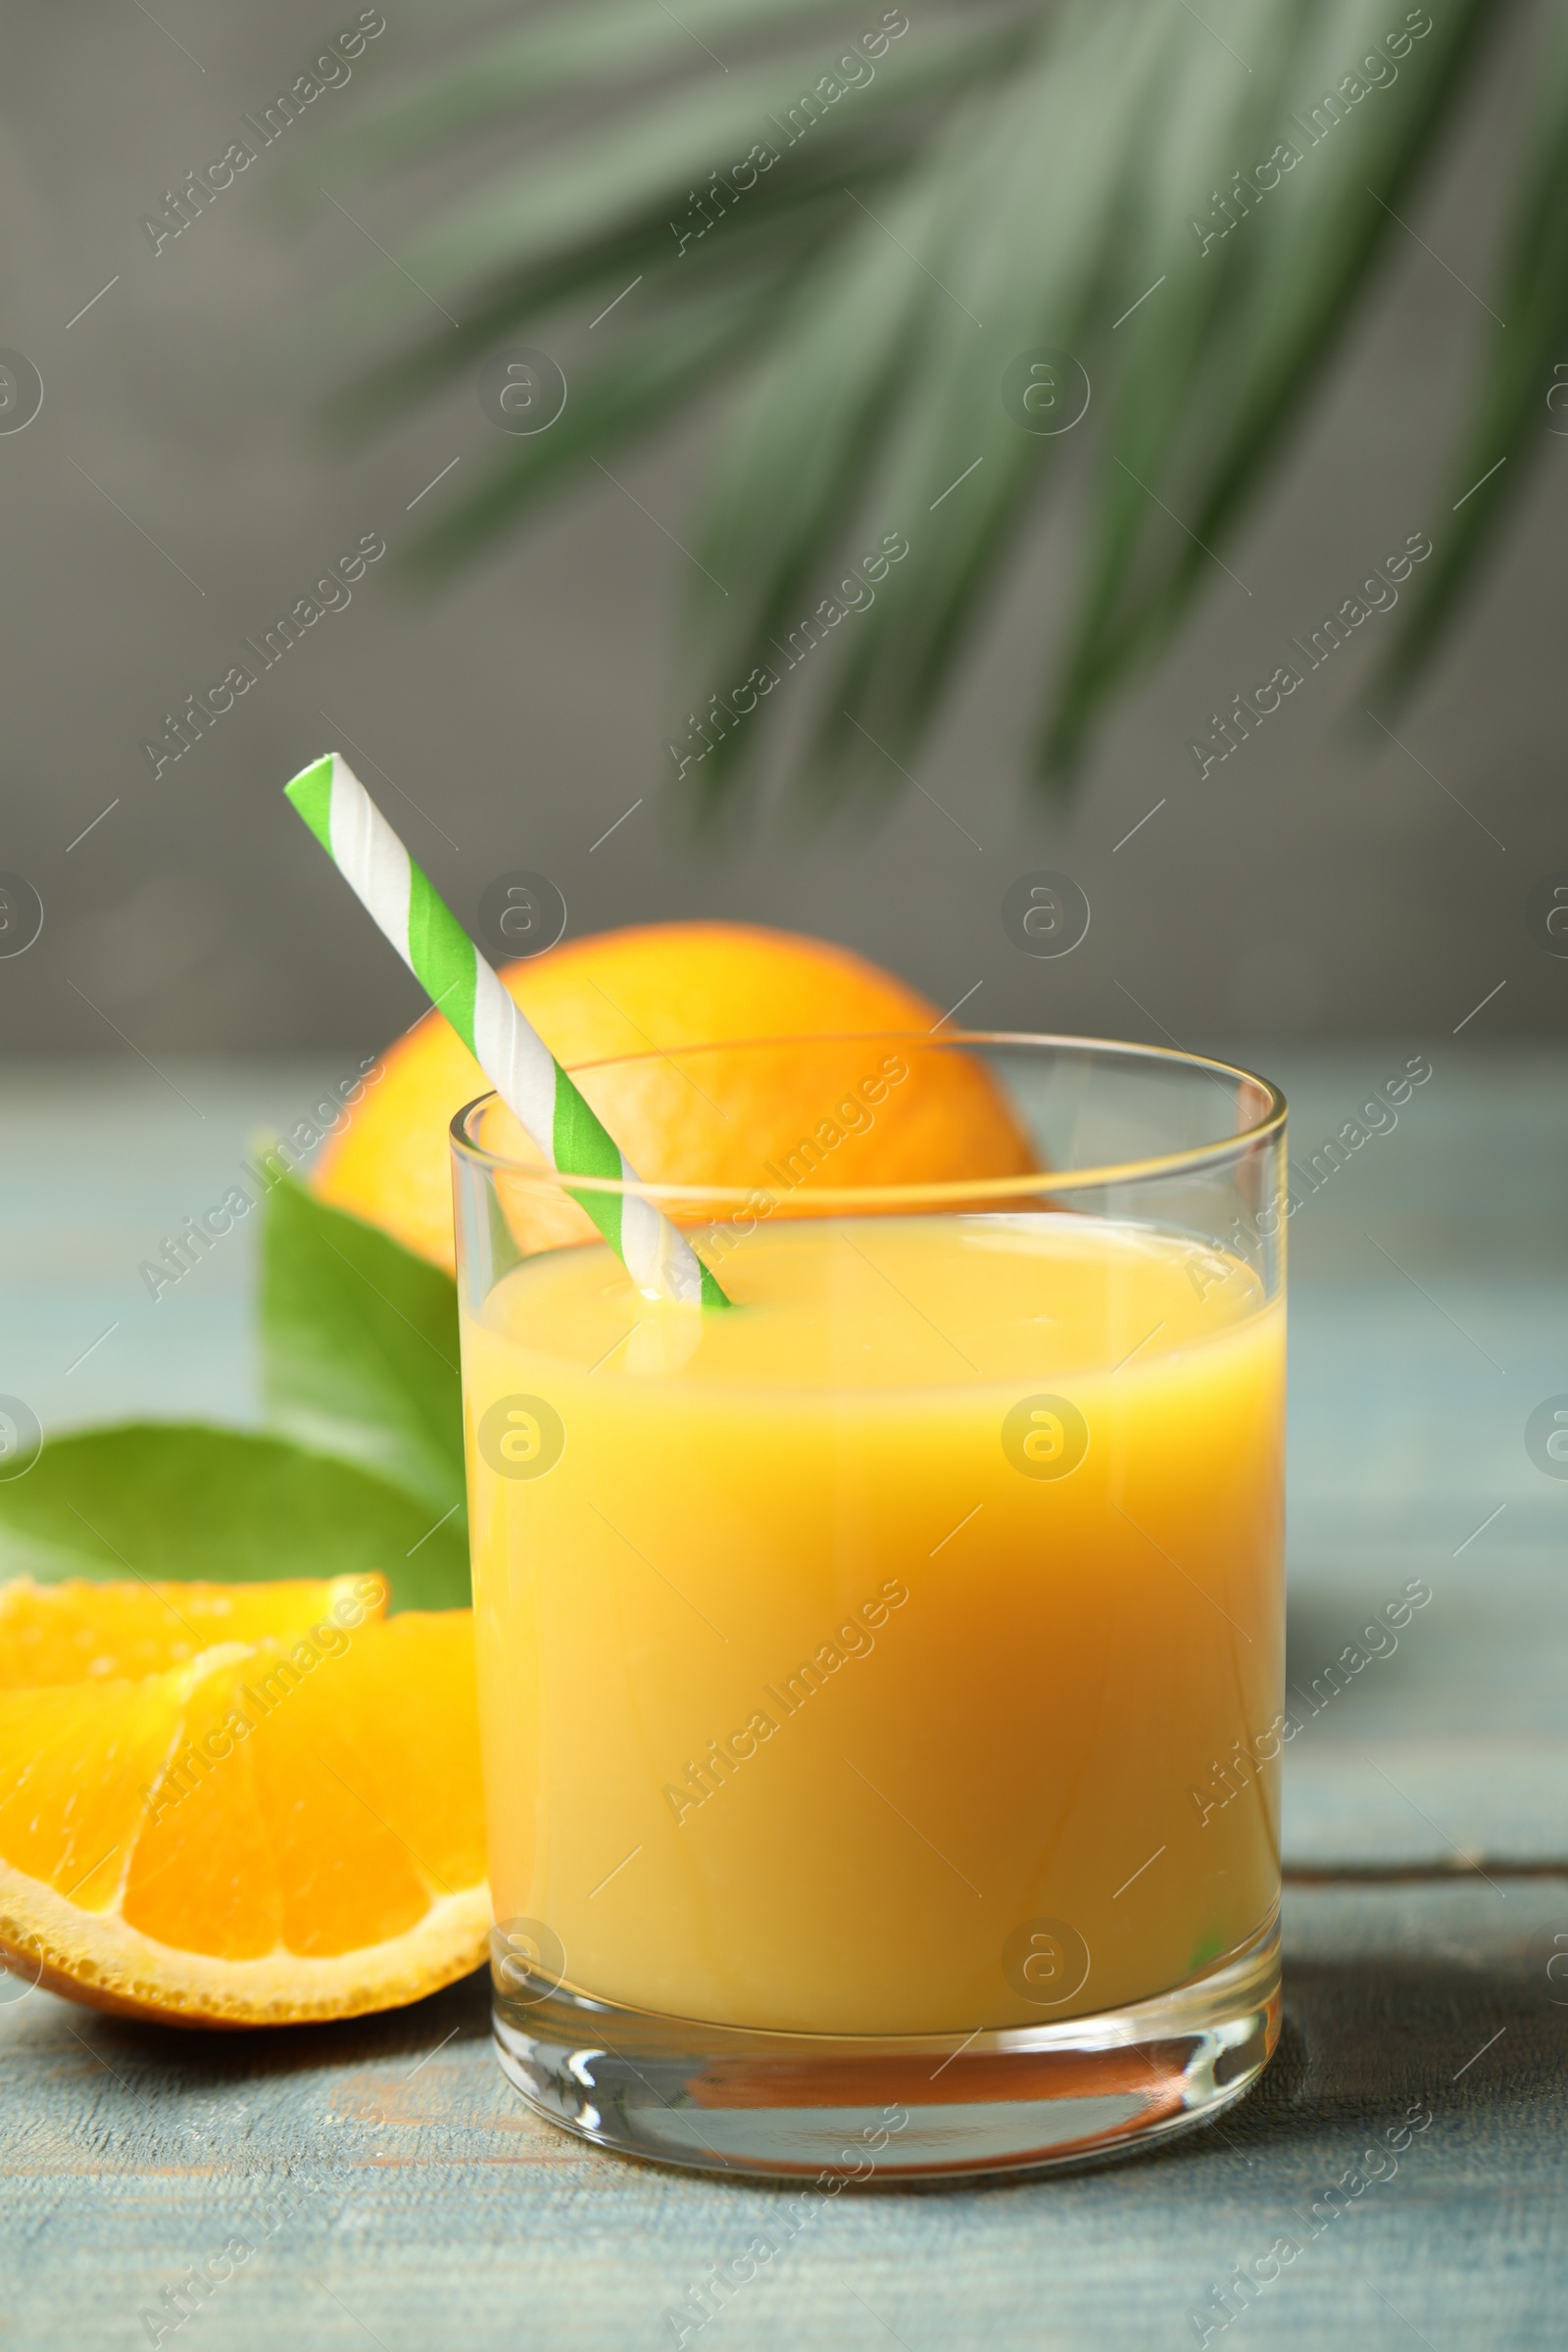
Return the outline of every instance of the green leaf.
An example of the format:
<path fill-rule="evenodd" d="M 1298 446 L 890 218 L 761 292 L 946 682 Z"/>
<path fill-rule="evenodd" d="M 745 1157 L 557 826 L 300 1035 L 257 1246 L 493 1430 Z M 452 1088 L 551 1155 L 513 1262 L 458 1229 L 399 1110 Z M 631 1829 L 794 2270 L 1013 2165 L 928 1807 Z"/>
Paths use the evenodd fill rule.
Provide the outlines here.
<path fill-rule="evenodd" d="M 651 416 L 665 416 L 683 398 L 702 389 L 706 377 L 753 337 L 767 309 L 767 293 L 756 290 L 743 297 L 732 294 L 665 318 L 661 326 L 579 377 L 560 421 L 550 432 L 523 441 L 495 466 L 476 489 L 425 532 L 408 562 L 429 573 L 447 570 L 493 539 L 525 507 L 547 496 L 577 470 L 599 468 L 596 479 L 605 478 L 597 453 L 613 456 L 624 441 L 643 438 Z"/>
<path fill-rule="evenodd" d="M 1233 536 L 1353 318 L 1374 267 L 1403 233 L 1396 220 L 1475 61 L 1475 49 L 1503 14 L 1491 0 L 1455 0 L 1401 64 L 1396 84 L 1370 90 L 1328 127 L 1311 128 L 1308 113 L 1359 55 L 1376 50 L 1383 18 L 1379 0 L 1341 0 L 1332 9 L 1293 13 L 1253 0 L 1258 22 L 1238 36 L 1258 68 L 1266 113 L 1239 116 L 1204 145 L 1235 160 L 1265 155 L 1278 137 L 1301 151 L 1296 167 L 1200 258 L 1194 240 L 1156 265 L 1171 271 L 1165 296 L 1135 320 L 1104 467 L 1095 571 L 1043 750 L 1045 770 L 1071 768 L 1093 714 L 1152 660 L 1222 566 L 1215 551 Z M 1197 211 L 1218 224 L 1179 111 L 1147 192 L 1151 229 Z M 1171 165 L 1188 176 L 1185 204 L 1170 183 Z"/>
<path fill-rule="evenodd" d="M 951 27 L 930 30 L 923 45 L 890 53 L 873 78 L 792 137 L 780 123 L 809 91 L 812 69 L 800 60 L 775 60 L 694 85 L 672 84 L 657 109 L 641 108 L 582 130 L 574 140 L 539 151 L 530 139 L 525 161 L 466 205 L 410 240 L 393 261 L 334 299 L 331 314 L 337 333 L 347 325 L 373 327 L 407 314 L 410 278 L 432 297 L 466 304 L 470 289 L 501 273 L 538 269 L 563 256 L 578 255 L 587 265 L 602 243 L 619 240 L 631 225 L 658 231 L 672 269 L 681 257 L 680 223 L 687 220 L 695 236 L 705 217 L 693 201 L 712 171 L 735 166 L 762 141 L 783 152 L 781 165 L 768 168 L 739 204 L 754 214 L 768 207 L 795 174 L 784 169 L 797 142 L 805 158 L 855 153 L 867 136 L 881 137 L 887 119 L 980 79 L 1016 47 L 1010 39 Z"/>
<path fill-rule="evenodd" d="M 692 62 L 692 43 L 718 42 L 725 71 L 738 48 L 776 32 L 798 40 L 808 28 L 819 49 L 830 55 L 831 34 L 810 22 L 817 17 L 853 16 L 852 0 L 688 0 L 677 15 L 648 6 L 648 0 L 612 0 L 609 6 L 589 7 L 579 1 L 496 39 L 472 55 L 442 64 L 334 139 L 327 153 L 330 170 L 367 173 L 426 155 L 455 139 L 471 136 L 496 117 L 576 96 L 585 85 L 597 97 L 611 79 L 644 85 L 659 69 Z M 287 195 L 316 194 L 318 164 L 301 163 L 289 177 Z"/>
<path fill-rule="evenodd" d="M 262 1257 L 261 1323 L 264 1394 L 270 1422 L 300 1445 L 347 1459 L 412 1494 L 434 1515 L 450 1511 L 453 1537 L 466 1537 L 466 1498 L 456 1286 L 448 1275 L 362 1220 L 320 1201 L 294 1178 L 284 1178 L 268 1197 Z"/>
<path fill-rule="evenodd" d="M 1040 343 L 1077 349 L 1099 284 L 1122 178 L 1186 20 L 1152 15 L 1136 0 L 1098 0 L 1063 12 L 1018 59 L 1011 87 L 961 108 L 912 182 L 876 213 L 857 200 L 857 223 L 833 274 L 819 268 L 798 293 L 787 345 L 733 440 L 719 503 L 698 546 L 701 559 L 730 581 L 750 575 L 766 601 L 740 617 L 754 634 L 723 656 L 730 680 L 799 645 L 792 633 L 817 606 L 822 543 L 839 537 L 846 564 L 891 528 L 911 550 L 871 598 L 846 581 L 856 613 L 812 660 L 807 681 L 825 686 L 812 776 L 837 783 L 846 767 L 894 774 L 942 693 L 983 609 L 983 592 L 1028 515 L 1032 496 L 1061 469 L 1065 445 L 1025 434 L 1002 406 L 1000 383 L 1010 361 Z M 757 744 L 757 727 L 735 731 L 707 761 L 710 799 Z M 1052 222 L 1050 240 L 997 234 L 999 221 Z"/>
<path fill-rule="evenodd" d="M 436 1526 L 430 1506 L 354 1467 L 277 1439 L 202 1425 L 132 1423 L 92 1430 L 48 1442 L 29 1472 L 0 1485 L 0 1579 L 25 1574 L 48 1584 L 71 1578 L 244 1582 L 379 1572 L 388 1578 L 395 1607 L 466 1607 L 469 1598 L 466 1544 L 450 1521 Z"/>
<path fill-rule="evenodd" d="M 992 106 L 994 144 L 984 149 L 971 137 L 965 182 L 941 212 L 943 239 L 922 257 L 941 286 L 962 290 L 963 309 L 952 296 L 927 299 L 923 351 L 893 431 L 878 492 L 882 510 L 911 540 L 911 558 L 902 564 L 862 628 L 843 631 L 844 664 L 826 710 L 818 756 L 839 767 L 866 731 L 891 754 L 910 756 L 953 677 L 1032 504 L 1077 455 L 1072 441 L 1025 434 L 1003 407 L 999 387 L 1009 361 L 1034 347 L 1054 346 L 1094 356 L 1093 333 L 1125 178 L 1170 79 L 1170 48 L 1188 36 L 1186 23 L 1122 0 L 1096 3 L 1064 12 L 1028 74 Z M 995 235 L 996 219 L 1051 220 L 1055 234 L 1042 245 Z"/>
<path fill-rule="evenodd" d="M 1435 561 L 1424 568 L 1405 612 L 1402 631 L 1373 691 L 1397 697 L 1412 683 L 1478 572 L 1481 555 L 1525 488 L 1531 465 L 1544 454 L 1548 433 L 1562 433 L 1568 420 L 1551 401 L 1559 391 L 1568 400 L 1568 24 L 1560 22 L 1551 29 L 1554 45 L 1543 60 L 1533 117 L 1519 127 L 1524 168 L 1504 244 L 1506 259 L 1494 298 L 1499 311 L 1450 474 L 1449 520 L 1438 535 Z"/>
<path fill-rule="evenodd" d="M 793 175 L 789 189 L 743 220 L 729 222 L 722 244 L 692 247 L 678 275 L 667 270 L 671 247 L 668 220 L 639 219 L 581 252 L 569 251 L 508 273 L 466 304 L 459 329 L 439 328 L 340 386 L 321 403 L 319 417 L 333 438 L 350 444 L 446 387 L 455 371 L 473 368 L 518 331 L 553 339 L 556 331 L 614 308 L 614 298 L 638 284 L 639 298 L 629 323 L 617 313 L 614 331 L 617 356 L 640 343 L 657 356 L 664 337 L 684 334 L 689 318 L 723 297 L 734 315 L 768 304 L 785 273 L 808 262 L 823 239 L 825 198 L 843 201 L 840 185 L 801 171 Z M 568 416 L 584 378 L 573 360 Z M 658 416 L 653 412 L 643 419 L 643 438 Z"/>
<path fill-rule="evenodd" d="M 466 375 L 496 337 L 548 330 L 574 388 L 556 445 L 507 462 L 424 544 L 431 571 L 472 556 L 541 497 L 727 380 L 750 379 L 690 546 L 723 593 L 702 599 L 697 707 L 720 699 L 829 601 L 845 561 L 900 530 L 911 552 L 793 687 L 689 765 L 699 808 L 719 804 L 786 708 L 816 705 L 808 777 L 826 793 L 897 776 L 938 717 L 1043 495 L 1093 451 L 1097 486 L 1080 527 L 1061 656 L 1049 662 L 1038 765 L 1058 778 L 1205 592 L 1243 595 L 1225 553 L 1288 449 L 1378 270 L 1402 243 L 1422 173 L 1482 89 L 1482 48 L 1524 14 L 1522 0 L 1458 0 L 1392 22 L 1382 0 L 934 0 L 825 111 L 805 101 L 834 55 L 816 0 L 693 0 L 697 12 L 582 0 L 514 26 L 466 63 L 446 47 L 421 87 L 356 134 L 348 168 L 370 169 L 447 148 L 455 185 L 398 258 L 463 325 L 425 334 L 362 375 L 339 406 L 363 431 Z M 1559 78 L 1548 62 L 1541 122 L 1504 158 L 1519 189 L 1497 311 L 1511 325 L 1489 364 L 1449 501 L 1510 459 L 1465 505 L 1410 605 L 1398 661 L 1413 670 L 1427 656 L 1518 485 L 1563 317 L 1564 119 Z M 1036 344 L 1072 351 L 1094 384 L 1093 416 L 1067 447 L 1022 436 L 997 398 L 1001 369 Z M 336 308 L 366 328 L 409 305 L 410 285 L 387 270 Z M 762 139 L 780 144 L 775 167 L 747 180 L 735 159 Z M 1298 150 L 1285 176 L 1251 178 L 1279 139 Z M 489 116 L 516 135 L 472 138 Z"/>

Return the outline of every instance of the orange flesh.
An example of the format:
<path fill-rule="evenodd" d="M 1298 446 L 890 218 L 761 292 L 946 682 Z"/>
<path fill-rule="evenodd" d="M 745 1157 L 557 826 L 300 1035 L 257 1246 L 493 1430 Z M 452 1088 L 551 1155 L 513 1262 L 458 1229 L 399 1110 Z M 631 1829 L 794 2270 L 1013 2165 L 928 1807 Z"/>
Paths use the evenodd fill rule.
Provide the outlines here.
<path fill-rule="evenodd" d="M 208 2022 L 282 2022 L 415 1999 L 480 1962 L 487 1920 L 470 1612 L 411 1613 L 384 1621 L 385 1585 L 373 1578 L 271 1587 L 6 1587 L 0 1601 L 0 1943 L 61 1988 L 113 2006 Z M 145 1663 L 220 1627 L 225 1634 L 178 1663 Z M 63 1678 L 21 1687 L 29 1666 Z"/>

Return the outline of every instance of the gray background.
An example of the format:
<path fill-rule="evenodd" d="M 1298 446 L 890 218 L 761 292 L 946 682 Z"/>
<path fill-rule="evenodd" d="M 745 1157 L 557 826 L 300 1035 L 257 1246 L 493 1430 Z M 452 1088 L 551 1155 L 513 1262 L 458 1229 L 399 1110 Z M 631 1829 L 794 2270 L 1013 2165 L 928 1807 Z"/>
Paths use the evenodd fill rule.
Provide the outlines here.
<path fill-rule="evenodd" d="M 210 212 L 155 258 L 138 221 L 186 169 L 209 160 L 356 8 L 161 0 L 156 23 L 128 0 L 7 12 L 0 208 L 7 222 L 0 336 L 42 370 L 45 407 L 26 432 L 0 438 L 8 688 L 0 797 L 0 864 L 31 878 L 48 910 L 38 945 L 0 966 L 2 1050 L 123 1055 L 375 1045 L 414 1015 L 419 999 L 279 801 L 279 783 L 322 747 L 346 750 L 466 918 L 498 871 L 541 867 L 565 893 L 571 932 L 675 914 L 758 918 L 843 939 L 903 970 L 947 1006 L 982 982 L 965 1018 L 1159 1038 L 1385 1035 L 1431 1047 L 1505 981 L 1464 1038 L 1558 1028 L 1568 977 L 1526 934 L 1528 889 L 1568 858 L 1557 776 L 1568 440 L 1547 437 L 1515 529 L 1421 700 L 1396 722 L 1406 751 L 1350 733 L 1379 617 L 1242 753 L 1200 784 L 1186 742 L 1414 529 L 1441 539 L 1453 496 L 1441 458 L 1488 315 L 1451 273 L 1487 292 L 1512 121 L 1528 92 L 1521 51 L 1494 59 L 1484 104 L 1424 193 L 1395 257 L 1287 471 L 1226 563 L 1194 627 L 1107 731 L 1070 807 L 1031 802 L 1021 777 L 1028 710 L 1066 597 L 1069 500 L 1033 540 L 920 782 L 964 829 L 913 792 L 880 827 L 843 823 L 808 839 L 771 808 L 723 846 L 687 841 L 662 804 L 683 557 L 650 517 L 680 539 L 711 411 L 615 467 L 634 499 L 607 481 L 574 498 L 434 604 L 411 598 L 384 562 L 180 763 L 153 782 L 137 744 L 365 530 L 381 531 L 395 556 L 449 490 L 407 506 L 452 459 L 487 463 L 496 438 L 467 386 L 348 459 L 313 438 L 306 412 L 330 379 L 320 356 L 373 249 L 339 213 L 281 225 L 266 182 L 306 161 L 471 13 L 387 0 L 387 33 Z M 1090 937 L 1060 963 L 1026 958 L 1003 934 L 1001 899 L 1018 872 L 1049 865 L 1074 874 L 1095 907 Z M 344 190 L 358 220 L 393 247 L 437 182 Z"/>

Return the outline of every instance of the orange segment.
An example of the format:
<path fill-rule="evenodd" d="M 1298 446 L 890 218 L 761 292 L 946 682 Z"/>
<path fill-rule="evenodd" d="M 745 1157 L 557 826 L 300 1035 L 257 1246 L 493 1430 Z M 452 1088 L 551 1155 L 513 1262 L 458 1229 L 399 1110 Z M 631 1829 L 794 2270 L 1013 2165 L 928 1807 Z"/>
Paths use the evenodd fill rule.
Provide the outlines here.
<path fill-rule="evenodd" d="M 437 1613 L 403 1612 L 387 1621 L 384 1638 L 372 1646 L 364 1664 L 366 1703 L 396 1729 L 396 1745 L 388 1750 L 377 1785 L 355 1782 L 356 1788 L 442 1887 L 456 1888 L 483 1881 L 487 1867 L 484 1818 L 474 1794 L 480 1780 L 472 1613 L 457 1610 Z M 350 1765 L 323 1743 L 321 1754 L 347 1774 Z"/>
<path fill-rule="evenodd" d="M 902 981 L 848 950 L 817 940 L 742 924 L 700 922 L 643 926 L 587 937 L 503 970 L 504 982 L 561 1062 L 571 1068 L 620 1055 L 671 1055 L 584 1079 L 584 1090 L 642 1177 L 773 1188 L 765 1162 L 786 1162 L 872 1080 L 885 1048 L 844 1047 L 830 1067 L 819 1053 L 706 1071 L 701 1060 L 681 1061 L 680 1049 L 757 1039 L 881 1033 L 929 1035 L 941 1009 Z M 313 1181 L 321 1198 L 390 1232 L 409 1248 L 452 1269 L 454 1262 L 448 1125 L 453 1114 L 489 1085 L 448 1023 L 432 1011 L 387 1053 L 377 1075 L 318 1160 Z M 861 1185 L 1013 1175 L 1034 1165 L 1027 1141 L 999 1088 L 980 1062 L 958 1054 L 924 1058 L 918 1083 L 884 1085 L 872 1119 L 854 1106 L 854 1146 L 834 1158 L 835 1182 Z M 543 1225 L 525 1244 L 543 1247 L 563 1236 Z"/>
<path fill-rule="evenodd" d="M 170 1586 L 192 1625 L 249 1623 L 253 1639 L 220 1641 L 189 1659 L 147 1674 L 93 1673 L 91 1661 L 120 1654 L 141 1664 L 158 1634 L 159 1596 L 139 1588 L 90 1586 L 0 1591 L 0 1650 L 11 1649 L 11 1679 L 0 1690 L 0 1947 L 53 1988 L 107 2008 L 196 2024 L 252 2025 L 349 2015 L 416 1999 L 481 1963 L 491 1914 L 485 1882 L 471 1613 L 382 1615 L 380 1579 L 327 1584 L 232 1588 L 233 1613 L 219 1606 L 224 1589 Z M 11 1634 L 40 1628 L 26 1654 L 73 1668 L 75 1678 L 21 1689 Z M 99 1608 L 105 1625 L 90 1642 L 74 1638 Z M 351 1627 L 332 1614 L 346 1599 L 358 1613 Z"/>
<path fill-rule="evenodd" d="M 100 1583 L 77 1580 L 44 1587 L 24 1578 L 0 1587 L 0 1690 L 157 1673 L 190 1659 L 219 1642 L 299 1638 L 329 1617 L 346 1627 L 385 1613 L 388 1590 L 383 1579 L 375 1576 L 244 1585 L 144 1581 Z"/>
<path fill-rule="evenodd" d="M 139 1789 L 157 1781 L 169 1750 L 174 1711 L 152 1682 L 54 1687 L 0 1695 L 0 1859 L 88 1911 L 112 1903 L 126 1850 L 142 1812 Z"/>
<path fill-rule="evenodd" d="M 172 1949 L 229 1960 L 255 1960 L 287 1946 L 279 1857 L 258 1798 L 256 1780 L 265 1717 L 254 1727 L 243 1693 L 259 1685 L 258 1664 L 271 1654 L 268 1648 L 216 1651 L 188 1671 L 185 1689 L 170 1688 L 169 1697 L 182 1700 L 162 1773 L 148 1786 L 118 1891 L 119 1914 L 128 1927 Z"/>

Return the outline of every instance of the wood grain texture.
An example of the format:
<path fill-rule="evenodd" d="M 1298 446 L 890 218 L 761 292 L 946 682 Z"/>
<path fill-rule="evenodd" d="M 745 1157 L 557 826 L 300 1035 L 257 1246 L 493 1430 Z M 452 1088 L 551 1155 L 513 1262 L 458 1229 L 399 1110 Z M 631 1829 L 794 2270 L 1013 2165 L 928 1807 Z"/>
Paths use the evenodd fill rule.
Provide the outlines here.
<path fill-rule="evenodd" d="M 1561 2186 L 1568 1987 L 1546 1978 L 1547 1938 L 1568 1930 L 1568 1885 L 1312 1894 L 1288 1898 L 1288 2022 L 1278 2058 L 1252 2098 L 1207 2133 L 1109 2172 L 1012 2185 L 845 2193 L 703 2330 L 708 2348 L 995 2346 L 997 2352 L 1195 2344 L 1189 2313 L 1235 2263 L 1264 2253 L 1283 2231 L 1309 2238 L 1301 2215 L 1419 2102 L 1433 2117 L 1397 2165 L 1318 2234 L 1231 2332 L 1273 2347 L 1431 2343 L 1440 2352 L 1556 2346 L 1568 2271 L 1568 2203 Z M 147 2342 L 137 2318 L 182 2271 L 243 2235 L 257 2252 L 171 2342 L 257 2352 L 287 2342 L 321 2348 L 571 2345 L 607 2351 L 674 2344 L 662 2315 L 713 2264 L 785 2228 L 782 2190 L 686 2179 L 590 2152 L 528 2116 L 490 2058 L 483 1984 L 474 1979 L 414 2010 L 349 2027 L 221 2044 L 95 2018 L 34 1993 L 0 2015 L 5 2091 L 4 2303 L 7 2352 Z M 264 2213 L 281 2190 L 295 2206 L 269 2235 Z"/>
<path fill-rule="evenodd" d="M 1287 1894 L 1287 2029 L 1277 2060 L 1250 2100 L 1204 2135 L 1103 2174 L 971 2188 L 846 2192 L 702 2331 L 703 2352 L 985 2346 L 985 2352 L 1155 2352 L 1199 2342 L 1189 2314 L 1235 2264 L 1258 2255 L 1419 2101 L 1433 2123 L 1212 2344 L 1521 2352 L 1561 2344 L 1568 2284 L 1568 1989 L 1546 1967 L 1568 1944 L 1568 1484 L 1542 1477 L 1522 1446 L 1531 1407 L 1568 1383 L 1568 1102 L 1559 1056 L 1444 1057 L 1393 1135 L 1371 1141 L 1293 1223 L 1291 1679 L 1307 1693 L 1302 1731 L 1288 1750 L 1286 1857 L 1298 1871 L 1390 1872 L 1396 1884 L 1293 1886 Z M 117 2024 L 34 1992 L 0 2002 L 0 2352 L 148 2344 L 139 2315 L 234 2236 L 256 2250 L 165 2345 L 231 2352 L 567 2346 L 610 2352 L 675 2344 L 663 2311 L 759 2232 L 781 2231 L 782 2191 L 692 2180 L 600 2156 L 532 2120 L 492 2063 L 483 1985 L 475 1979 L 413 2010 L 349 2026 L 229 2041 Z M 39 1156 L 80 1101 L 81 1073 L 29 1078 L 0 1129 L 0 1276 L 14 1373 L 49 1425 L 120 1411 L 188 1409 L 194 1392 L 243 1413 L 245 1239 L 158 1306 L 135 1296 L 135 1258 L 205 1200 L 268 1102 L 282 1119 L 315 1073 L 172 1072 L 209 1114 L 204 1130 L 156 1078 L 113 1080 L 117 1170 L 43 1188 Z M 1334 1132 L 1389 1057 L 1372 1049 L 1283 1059 L 1299 1143 Z M 1433 1592 L 1398 1642 L 1311 1711 L 1312 1684 L 1409 1578 Z M 74 1376 L 63 1367 L 117 1317 L 122 1330 Z M 1397 1883 L 1416 1870 L 1462 1874 L 1445 1884 Z"/>

